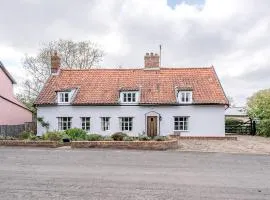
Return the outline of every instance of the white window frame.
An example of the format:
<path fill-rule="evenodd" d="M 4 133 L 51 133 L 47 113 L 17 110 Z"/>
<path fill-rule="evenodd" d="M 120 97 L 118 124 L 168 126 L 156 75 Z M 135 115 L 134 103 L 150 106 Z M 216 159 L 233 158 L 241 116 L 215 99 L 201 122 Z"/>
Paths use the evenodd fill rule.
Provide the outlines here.
<path fill-rule="evenodd" d="M 110 117 L 101 117 L 101 130 L 104 131 L 109 131 L 110 129 Z"/>
<path fill-rule="evenodd" d="M 129 131 L 129 132 L 133 130 L 133 117 L 121 117 L 119 118 L 120 126 L 120 130 L 126 132 L 124 131 Z"/>
<path fill-rule="evenodd" d="M 67 130 L 72 128 L 72 117 L 58 117 L 58 130 Z M 65 127 L 67 128 L 64 128 Z"/>
<path fill-rule="evenodd" d="M 135 104 L 139 102 L 139 92 L 137 91 L 124 91 L 126 92 L 121 92 L 120 95 L 120 100 L 122 104 Z"/>
<path fill-rule="evenodd" d="M 81 128 L 86 131 L 90 131 L 91 127 L 91 117 L 81 117 Z"/>
<path fill-rule="evenodd" d="M 179 91 L 178 94 L 178 101 L 179 103 L 190 104 L 192 103 L 192 91 Z"/>
<path fill-rule="evenodd" d="M 174 116 L 173 126 L 174 131 L 189 131 L 189 118 L 191 117 L 187 116 Z"/>
<path fill-rule="evenodd" d="M 69 104 L 70 102 L 70 92 L 58 92 L 58 103 L 63 104 Z"/>

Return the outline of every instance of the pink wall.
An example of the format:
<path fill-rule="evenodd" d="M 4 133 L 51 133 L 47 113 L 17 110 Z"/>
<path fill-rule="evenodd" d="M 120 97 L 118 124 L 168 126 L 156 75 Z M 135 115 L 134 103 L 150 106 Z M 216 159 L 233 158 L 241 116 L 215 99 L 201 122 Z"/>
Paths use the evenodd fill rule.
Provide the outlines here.
<path fill-rule="evenodd" d="M 13 97 L 13 85 L 11 81 L 6 75 L 0 67 L 0 95 L 4 96 L 5 97 Z"/>
<path fill-rule="evenodd" d="M 31 122 L 32 120 L 32 113 L 29 111 L 14 104 L 0 97 L 0 125 L 11 125 L 22 124 L 26 122 Z"/>
<path fill-rule="evenodd" d="M 11 125 L 22 124 L 25 122 L 31 122 L 32 120 L 32 114 L 29 110 L 25 109 L 23 104 L 16 99 L 13 93 L 13 85 L 11 81 L 3 71 L 0 67 L 0 125 Z M 12 103 L 7 100 L 9 100 L 15 103 Z"/>

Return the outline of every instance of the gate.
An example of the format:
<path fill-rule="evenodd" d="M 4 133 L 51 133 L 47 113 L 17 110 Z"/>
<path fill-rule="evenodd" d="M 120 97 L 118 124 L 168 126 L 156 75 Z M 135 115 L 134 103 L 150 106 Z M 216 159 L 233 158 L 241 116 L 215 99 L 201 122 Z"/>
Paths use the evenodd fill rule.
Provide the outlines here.
<path fill-rule="evenodd" d="M 236 134 L 240 134 L 245 135 L 243 134 L 250 135 L 255 135 L 256 133 L 256 122 L 253 120 L 251 119 L 247 121 L 240 124 L 234 125 L 225 125 L 225 133 Z"/>

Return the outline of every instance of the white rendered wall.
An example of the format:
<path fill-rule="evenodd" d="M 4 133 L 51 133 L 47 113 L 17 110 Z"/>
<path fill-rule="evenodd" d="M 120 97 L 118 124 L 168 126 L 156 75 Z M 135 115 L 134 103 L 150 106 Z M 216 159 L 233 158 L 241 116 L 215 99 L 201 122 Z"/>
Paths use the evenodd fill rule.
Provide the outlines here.
<path fill-rule="evenodd" d="M 90 133 L 98 133 L 104 135 L 108 135 L 120 131 L 119 117 L 133 117 L 133 131 L 127 134 L 134 135 L 145 133 L 146 122 L 145 117 L 150 112 L 155 112 L 160 114 L 161 118 L 159 128 L 160 135 L 166 135 L 173 134 L 174 124 L 174 116 L 189 116 L 189 131 L 185 132 L 181 132 L 181 136 L 225 136 L 225 125 L 224 114 L 225 110 L 223 105 L 198 105 L 176 106 L 61 106 L 50 106 L 38 107 L 37 112 L 38 117 L 43 117 L 45 122 L 49 122 L 50 126 L 49 130 L 58 130 L 58 121 L 57 117 L 72 117 L 72 127 L 81 128 L 81 117 L 91 117 L 91 128 Z M 101 121 L 100 117 L 110 117 L 110 131 L 101 131 Z M 41 135 L 47 131 L 38 124 L 38 135 Z"/>

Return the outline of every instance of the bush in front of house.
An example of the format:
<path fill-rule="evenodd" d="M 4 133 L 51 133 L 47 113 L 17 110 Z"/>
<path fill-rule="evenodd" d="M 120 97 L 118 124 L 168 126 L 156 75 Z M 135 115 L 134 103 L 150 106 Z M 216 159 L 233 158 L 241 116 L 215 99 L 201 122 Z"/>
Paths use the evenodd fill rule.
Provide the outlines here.
<path fill-rule="evenodd" d="M 134 141 L 136 139 L 134 137 L 126 136 L 123 138 L 123 141 Z"/>
<path fill-rule="evenodd" d="M 153 139 L 153 140 L 158 141 L 164 141 L 168 140 L 168 137 L 166 136 L 155 136 Z"/>
<path fill-rule="evenodd" d="M 113 134 L 110 136 L 114 139 L 112 140 L 119 141 L 123 141 L 124 137 L 127 137 L 128 135 L 124 133 L 120 132 L 117 132 Z"/>
<path fill-rule="evenodd" d="M 104 136 L 103 139 L 103 141 L 114 141 L 112 137 L 110 136 Z"/>
<path fill-rule="evenodd" d="M 88 135 L 87 136 L 87 132 L 85 130 L 77 128 L 71 128 L 73 129 L 69 129 L 64 132 L 69 136 L 69 138 L 72 140 L 77 141 L 82 140 L 86 140 Z"/>
<path fill-rule="evenodd" d="M 145 135 L 142 135 L 137 138 L 141 141 L 147 141 L 151 140 L 151 138 Z"/>
<path fill-rule="evenodd" d="M 102 141 L 103 140 L 103 136 L 99 134 L 91 134 L 87 135 L 87 140 L 90 141 Z"/>
<path fill-rule="evenodd" d="M 54 141 L 62 141 L 62 140 L 64 133 L 65 132 L 57 131 L 50 131 L 52 132 L 48 132 L 42 135 L 41 138 L 41 139 L 45 140 Z"/>
<path fill-rule="evenodd" d="M 29 131 L 24 131 L 20 134 L 19 135 L 19 139 L 23 139 L 24 140 L 34 138 L 34 136 L 35 136 L 33 132 Z"/>

